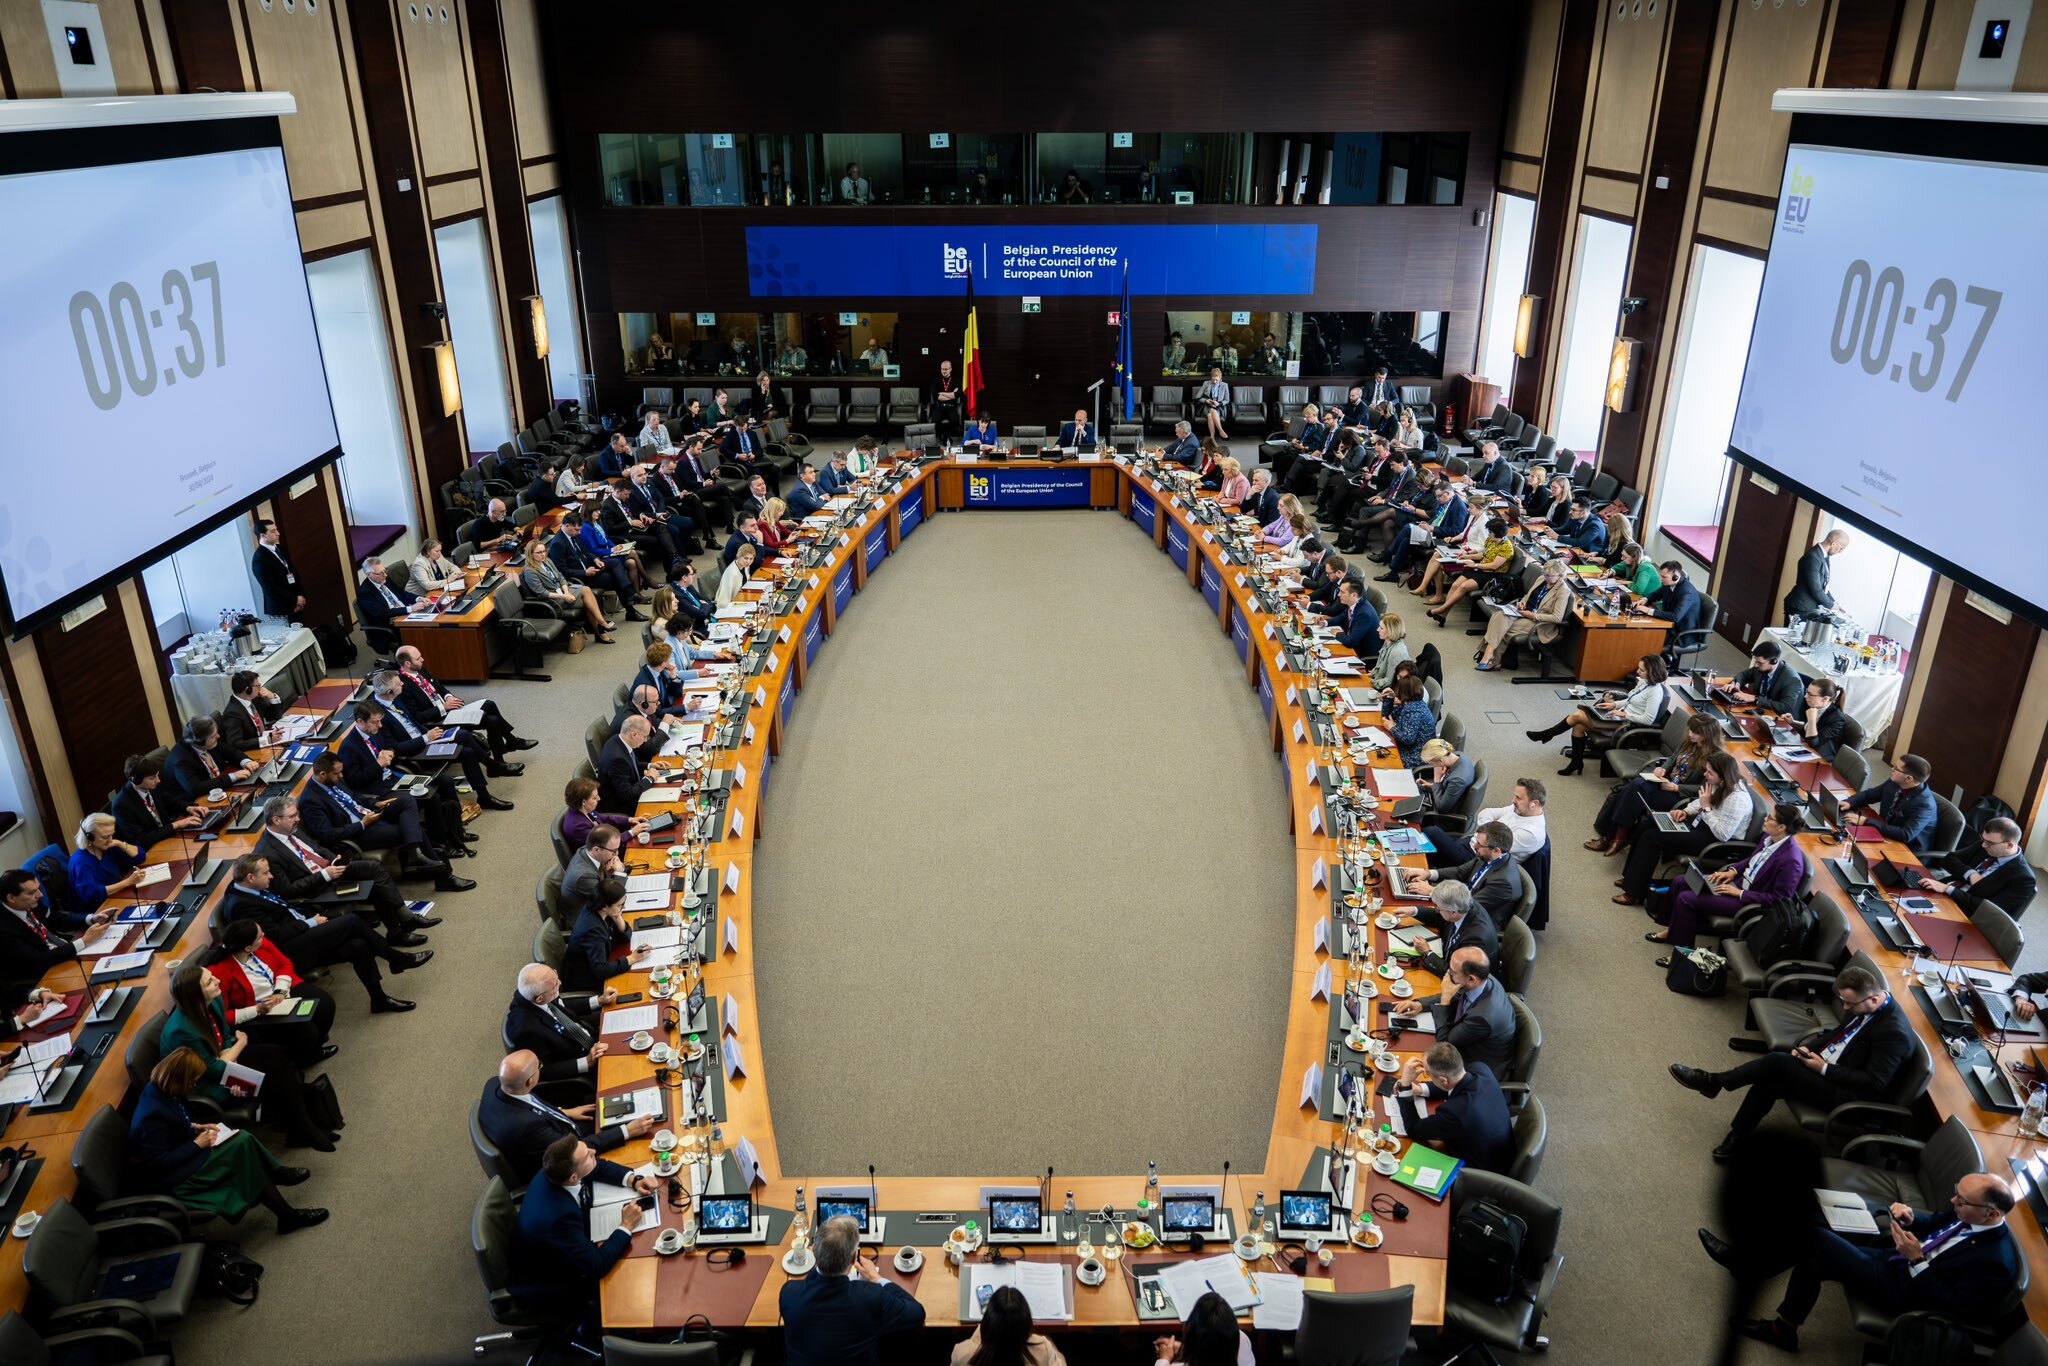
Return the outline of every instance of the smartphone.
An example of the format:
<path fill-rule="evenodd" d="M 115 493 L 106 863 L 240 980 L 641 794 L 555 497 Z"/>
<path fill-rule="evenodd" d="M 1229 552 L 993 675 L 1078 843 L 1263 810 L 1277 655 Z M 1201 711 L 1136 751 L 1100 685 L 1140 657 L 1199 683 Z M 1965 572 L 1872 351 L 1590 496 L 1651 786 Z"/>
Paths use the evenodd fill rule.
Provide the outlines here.
<path fill-rule="evenodd" d="M 621 993 L 612 1004 L 616 1006 L 624 1006 L 640 1002 L 643 998 L 643 993 L 637 992 Z"/>
<path fill-rule="evenodd" d="M 652 1212 L 656 1208 L 657 1196 L 653 1194 L 645 1194 L 638 1197 L 634 1202 L 637 1207 L 644 1211 Z"/>

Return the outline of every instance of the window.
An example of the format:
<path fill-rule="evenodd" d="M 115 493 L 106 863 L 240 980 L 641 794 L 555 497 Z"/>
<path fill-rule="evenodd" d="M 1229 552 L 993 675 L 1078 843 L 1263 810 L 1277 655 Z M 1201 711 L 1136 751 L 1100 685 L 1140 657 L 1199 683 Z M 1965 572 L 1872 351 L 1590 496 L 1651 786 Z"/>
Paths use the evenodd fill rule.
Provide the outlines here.
<path fill-rule="evenodd" d="M 865 372 L 860 359 L 872 340 L 896 363 L 896 313 L 759 314 L 755 313 L 618 314 L 626 372 L 633 376 L 713 379 L 744 387 L 762 368 L 784 375 L 841 375 Z"/>
<path fill-rule="evenodd" d="M 657 205 L 675 207 L 687 202 L 687 175 L 683 137 L 678 134 L 600 134 L 599 152 L 607 202 L 615 206 Z"/>
<path fill-rule="evenodd" d="M 186 637 L 219 629 L 221 613 L 232 610 L 261 616 L 261 596 L 249 571 L 254 550 L 253 522 L 239 517 L 171 555 L 146 567 L 142 576 L 151 607 L 159 650 L 166 652 Z"/>
<path fill-rule="evenodd" d="M 1864 636 L 1883 635 L 1910 649 L 1916 639 L 1932 576 L 1931 569 L 1850 525 L 1841 525 L 1849 544 L 1832 560 L 1829 588 L 1836 600 L 1837 611 L 1851 617 Z M 1833 518 L 1823 513 L 1818 536 L 1832 528 Z"/>
<path fill-rule="evenodd" d="M 1220 365 L 1229 375 L 1277 375 L 1285 373 L 1285 357 L 1293 354 L 1289 341 L 1298 334 L 1297 315 L 1280 312 L 1245 312 L 1167 312 L 1160 355 L 1163 374 L 1204 379 L 1212 365 Z M 1264 366 L 1260 360 L 1266 334 L 1272 333 L 1283 358 L 1278 366 Z M 1171 365 L 1175 333 L 1179 333 L 1182 359 L 1180 366 Z M 1140 374 L 1147 367 L 1144 357 L 1133 357 Z M 1247 320 L 1241 323 L 1232 320 L 1241 316 Z"/>
<path fill-rule="evenodd" d="M 0 693 L 0 811 L 13 811 L 23 824 L 12 836 L 25 859 L 28 852 L 40 847 L 44 839 L 23 752 L 4 693 Z"/>
<path fill-rule="evenodd" d="M 328 385 L 344 454 L 338 465 L 347 519 L 351 525 L 410 525 L 415 521 L 412 475 L 386 329 L 373 263 L 367 250 L 306 263 L 306 272 Z"/>
<path fill-rule="evenodd" d="M 904 198 L 912 203 L 955 205 L 966 203 L 991 204 L 1013 202 L 1021 188 L 1023 136 L 1016 134 L 997 135 L 954 132 L 915 134 L 904 136 Z"/>
<path fill-rule="evenodd" d="M 1556 428 L 1557 443 L 1585 455 L 1595 450 L 1601 435 L 1607 372 L 1618 316 L 1632 231 L 1628 225 L 1590 215 L 1579 216 L 1579 242 L 1570 297 L 1570 315 L 1564 335 Z"/>
<path fill-rule="evenodd" d="M 474 451 L 490 451 L 513 438 L 515 427 L 493 275 L 481 218 L 474 218 L 434 230 L 450 336 L 453 341 L 469 448 Z"/>
<path fill-rule="evenodd" d="M 556 196 L 532 202 L 529 206 L 529 222 L 535 256 L 537 282 L 543 301 L 550 343 L 547 361 L 552 397 L 558 400 L 582 400 L 583 363 L 580 336 L 581 318 L 562 197 Z"/>
<path fill-rule="evenodd" d="M 903 201 L 903 138 L 900 133 L 862 134 L 821 134 L 816 165 L 814 203 L 848 203 L 846 182 L 850 171 L 857 168 L 859 179 L 866 181 L 869 203 L 897 203 Z"/>
<path fill-rule="evenodd" d="M 1504 394 L 1512 388 L 1515 365 L 1514 342 L 1520 298 L 1526 286 L 1535 200 L 1503 192 L 1496 194 L 1490 268 L 1486 289 L 1480 353 L 1480 373 L 1498 385 Z M 1472 414 L 1475 420 L 1486 415 Z"/>
<path fill-rule="evenodd" d="M 1719 528 L 1731 467 L 1726 452 L 1765 263 L 1738 253 L 1700 245 L 1696 250 L 1656 486 L 1656 505 L 1651 523 L 1664 528 Z M 1686 543 L 1712 545 L 1716 538 L 1709 532 Z"/>

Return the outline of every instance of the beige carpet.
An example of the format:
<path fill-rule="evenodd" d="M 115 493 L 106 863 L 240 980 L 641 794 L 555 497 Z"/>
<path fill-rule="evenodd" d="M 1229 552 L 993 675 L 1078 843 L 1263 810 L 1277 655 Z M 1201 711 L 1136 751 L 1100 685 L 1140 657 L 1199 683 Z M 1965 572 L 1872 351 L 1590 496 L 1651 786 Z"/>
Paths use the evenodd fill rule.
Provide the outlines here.
<path fill-rule="evenodd" d="M 1262 713 L 1215 615 L 1144 538 L 1110 512 L 948 514 L 920 529 L 879 573 L 818 657 L 769 785 L 766 836 L 756 852 L 756 960 L 765 1057 L 782 1159 L 788 1173 L 926 1175 L 1137 1172 L 1154 1159 L 1169 1173 L 1262 1163 L 1285 1022 L 1294 879 L 1283 788 Z"/>

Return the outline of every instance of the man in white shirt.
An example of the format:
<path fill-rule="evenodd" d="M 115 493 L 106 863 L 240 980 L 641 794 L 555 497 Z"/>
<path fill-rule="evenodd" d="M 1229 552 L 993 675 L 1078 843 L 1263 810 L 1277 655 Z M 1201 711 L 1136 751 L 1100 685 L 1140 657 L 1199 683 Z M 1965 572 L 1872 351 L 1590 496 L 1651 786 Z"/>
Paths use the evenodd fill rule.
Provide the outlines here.
<path fill-rule="evenodd" d="M 840 185 L 840 198 L 842 203 L 856 205 L 868 205 L 871 201 L 871 189 L 870 182 L 862 176 L 858 162 L 849 162 Z"/>
<path fill-rule="evenodd" d="M 1498 822 L 1513 832 L 1511 855 L 1517 864 L 1542 848 L 1548 839 L 1546 813 L 1547 788 L 1540 779 L 1517 779 L 1510 804 L 1479 810 L 1473 824 L 1474 829 L 1490 822 Z M 1439 868 L 1465 862 L 1473 856 L 1466 840 L 1437 826 L 1424 826 L 1423 833 L 1436 848 L 1427 855 L 1428 867 Z"/>

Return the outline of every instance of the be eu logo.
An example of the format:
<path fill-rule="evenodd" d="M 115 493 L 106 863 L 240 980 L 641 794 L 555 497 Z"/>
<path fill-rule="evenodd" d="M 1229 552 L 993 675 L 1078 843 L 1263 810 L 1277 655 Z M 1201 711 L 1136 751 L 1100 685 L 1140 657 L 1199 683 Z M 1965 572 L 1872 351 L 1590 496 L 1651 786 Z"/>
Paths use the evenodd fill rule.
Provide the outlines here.
<path fill-rule="evenodd" d="M 1788 183 L 1781 216 L 1781 230 L 1793 233 L 1802 233 L 1812 207 L 1815 184 L 1814 176 L 1805 173 L 1795 164 Z"/>

